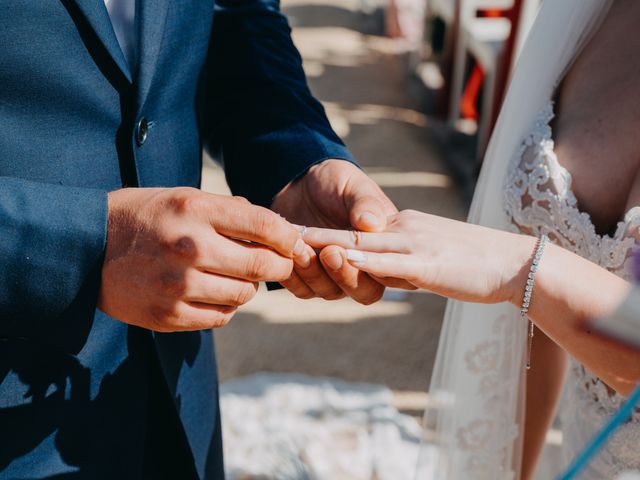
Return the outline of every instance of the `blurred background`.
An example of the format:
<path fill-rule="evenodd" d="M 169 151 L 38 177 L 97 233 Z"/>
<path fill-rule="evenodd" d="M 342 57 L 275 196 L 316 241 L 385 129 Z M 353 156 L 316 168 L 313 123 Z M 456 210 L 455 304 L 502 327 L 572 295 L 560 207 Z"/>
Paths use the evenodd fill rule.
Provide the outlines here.
<path fill-rule="evenodd" d="M 429 402 L 428 389 L 446 300 L 429 293 L 388 290 L 381 302 L 365 307 L 347 299 L 331 302 L 318 299 L 300 300 L 285 291 L 261 291 L 225 328 L 216 332 L 227 474 L 232 479 L 414 479 L 423 411 Z M 464 220 L 487 142 L 503 98 L 509 75 L 539 5 L 539 0 L 283 0 L 282 7 L 292 24 L 294 41 L 302 55 L 311 90 L 324 105 L 333 126 L 372 177 L 401 210 L 409 208 Z M 214 193 L 228 193 L 222 170 L 207 158 L 203 173 L 203 188 Z"/>

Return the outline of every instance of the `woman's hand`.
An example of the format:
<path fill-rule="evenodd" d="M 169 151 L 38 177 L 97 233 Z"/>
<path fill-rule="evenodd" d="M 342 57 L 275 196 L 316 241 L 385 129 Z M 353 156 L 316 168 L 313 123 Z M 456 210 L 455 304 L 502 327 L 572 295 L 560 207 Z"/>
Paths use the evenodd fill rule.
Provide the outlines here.
<path fill-rule="evenodd" d="M 410 210 L 406 210 L 389 217 L 387 227 L 383 233 L 371 233 L 313 228 L 305 229 L 303 237 L 306 243 L 316 248 L 334 249 L 348 260 L 351 265 L 376 277 L 404 280 L 415 286 L 445 296 L 465 301 L 485 303 L 496 303 L 506 301 L 519 304 L 526 281 L 530 261 L 536 242 L 535 238 L 492 229 Z"/>
<path fill-rule="evenodd" d="M 403 211 L 389 217 L 386 230 L 382 233 L 369 233 L 311 228 L 304 229 L 303 238 L 306 243 L 325 252 L 338 253 L 349 260 L 350 264 L 374 276 L 408 281 L 413 285 L 459 300 L 483 303 L 495 303 L 507 301 L 520 306 L 537 239 L 413 211 Z M 545 334 L 611 387 L 624 395 L 629 393 L 640 377 L 640 355 L 637 351 L 620 347 L 609 340 L 593 334 L 587 320 L 611 314 L 621 303 L 630 290 L 630 283 L 599 266 L 569 251 L 548 243 L 535 277 L 535 288 L 528 316 Z"/>

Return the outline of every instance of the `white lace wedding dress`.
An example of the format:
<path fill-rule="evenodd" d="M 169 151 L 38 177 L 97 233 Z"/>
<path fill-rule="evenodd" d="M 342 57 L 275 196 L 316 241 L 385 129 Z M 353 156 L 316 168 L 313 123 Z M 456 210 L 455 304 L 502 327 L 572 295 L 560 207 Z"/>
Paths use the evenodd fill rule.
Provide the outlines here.
<path fill-rule="evenodd" d="M 581 211 L 572 190 L 572 175 L 559 163 L 554 151 L 554 144 L 550 122 L 553 117 L 553 103 L 549 104 L 539 115 L 532 130 L 509 165 L 504 190 L 505 210 L 515 230 L 536 236 L 547 234 L 553 242 L 577 254 L 626 279 L 631 278 L 631 251 L 640 241 L 640 206 L 630 209 L 611 234 L 602 236 L 597 233 L 589 215 Z M 582 365 L 572 359 L 560 408 L 560 419 L 563 431 L 562 452 L 565 466 L 604 423 L 620 406 L 623 397 L 612 392 Z M 623 471 L 640 467 L 640 413 L 636 412 L 632 419 L 623 426 L 589 467 L 581 479 L 611 479 Z"/>
<path fill-rule="evenodd" d="M 559 164 L 554 152 L 552 133 L 549 123 L 553 110 L 550 100 L 573 62 L 606 17 L 613 0 L 563 0 L 543 2 L 516 64 L 504 102 L 487 150 L 469 214 L 469 222 L 499 229 L 516 229 L 536 235 L 545 232 L 558 244 L 625 278 L 629 277 L 631 249 L 640 242 L 640 208 L 630 209 L 611 235 L 598 235 L 589 216 L 581 212 L 571 189 L 571 174 Z M 526 323 L 520 318 L 518 310 L 509 304 L 480 304 L 449 301 L 444 320 L 430 388 L 431 402 L 425 413 L 425 446 L 437 446 L 436 468 L 417 468 L 438 480 L 518 480 L 522 457 L 526 376 Z M 622 399 L 580 365 L 572 362 L 560 411 L 563 440 L 564 466 L 542 460 L 551 478 L 558 473 L 620 404 Z M 580 478 L 595 479 L 615 478 L 618 471 L 640 467 L 640 414 L 636 414 L 632 420 L 624 425 Z"/>

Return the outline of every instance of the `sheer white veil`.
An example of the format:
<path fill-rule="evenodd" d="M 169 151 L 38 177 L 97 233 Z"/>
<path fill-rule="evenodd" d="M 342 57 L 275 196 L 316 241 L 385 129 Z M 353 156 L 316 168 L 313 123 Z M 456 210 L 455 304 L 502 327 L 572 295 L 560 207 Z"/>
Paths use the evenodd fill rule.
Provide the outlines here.
<path fill-rule="evenodd" d="M 525 377 L 524 362 L 526 327 L 516 308 L 508 304 L 487 305 L 448 301 L 430 388 L 430 401 L 425 414 L 425 441 L 421 452 L 417 479 L 459 479 L 490 480 L 517 479 L 520 466 Z M 545 0 L 532 27 L 519 58 L 498 120 L 487 151 L 468 218 L 470 222 L 501 229 L 509 228 L 503 207 L 503 186 L 508 165 L 532 127 L 538 114 L 551 98 L 557 85 L 580 49 L 608 10 L 612 0 Z"/>

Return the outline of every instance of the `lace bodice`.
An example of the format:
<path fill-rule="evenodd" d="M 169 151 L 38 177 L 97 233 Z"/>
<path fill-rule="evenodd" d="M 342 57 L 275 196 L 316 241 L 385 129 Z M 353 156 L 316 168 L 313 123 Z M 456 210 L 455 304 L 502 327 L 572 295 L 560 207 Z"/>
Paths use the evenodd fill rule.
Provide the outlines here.
<path fill-rule="evenodd" d="M 630 209 L 611 235 L 599 235 L 588 214 L 580 211 L 577 200 L 572 190 L 572 176 L 559 162 L 555 153 L 550 122 L 553 117 L 553 105 L 551 101 L 539 115 L 534 127 L 511 162 L 506 179 L 504 199 L 506 211 L 514 230 L 538 236 L 545 232 L 553 242 L 582 256 L 624 278 L 630 278 L 632 263 L 630 259 L 632 250 L 640 241 L 640 206 Z M 566 457 L 572 457 L 585 443 L 609 415 L 619 408 L 623 397 L 610 391 L 605 384 L 576 361 L 572 360 L 561 408 L 561 417 L 564 435 L 563 449 Z M 640 466 L 640 451 L 636 448 L 640 443 L 640 412 L 636 412 L 632 421 L 625 425 L 591 466 L 587 478 L 611 478 L 622 469 Z"/>

